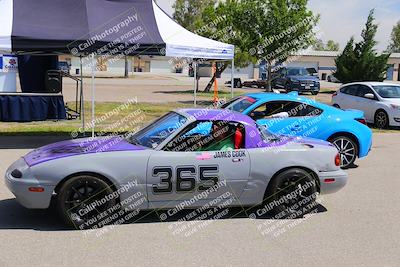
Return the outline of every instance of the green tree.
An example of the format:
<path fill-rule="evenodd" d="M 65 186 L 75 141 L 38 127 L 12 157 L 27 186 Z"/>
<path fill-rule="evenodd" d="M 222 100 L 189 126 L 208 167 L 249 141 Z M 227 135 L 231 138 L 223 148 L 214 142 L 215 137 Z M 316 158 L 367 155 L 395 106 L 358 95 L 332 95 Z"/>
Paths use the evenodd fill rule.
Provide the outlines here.
<path fill-rule="evenodd" d="M 391 35 L 391 42 L 389 46 L 388 50 L 393 53 L 400 53 L 400 20 L 393 28 Z"/>
<path fill-rule="evenodd" d="M 217 6 L 209 6 L 205 8 L 202 14 L 202 21 L 195 33 L 218 41 L 235 45 L 235 67 L 239 68 L 246 67 L 251 63 L 256 63 L 256 58 L 249 53 L 248 40 L 245 38 L 249 37 L 245 34 L 245 30 L 242 26 L 239 19 L 246 10 L 246 5 L 241 1 L 227 1 L 220 1 Z M 227 61 L 223 62 L 218 62 L 216 72 L 206 87 L 204 91 L 209 92 L 217 76 L 218 76 L 232 64 Z"/>
<path fill-rule="evenodd" d="M 384 81 L 387 68 L 387 62 L 390 55 L 386 53 L 379 55 L 374 48 L 376 45 L 375 36 L 379 25 L 374 24 L 374 10 L 371 10 L 364 29 L 361 34 L 362 40 L 356 44 L 353 37 L 352 37 L 347 44 L 342 54 L 335 60 L 337 69 L 334 75 L 344 83 L 362 81 Z"/>
<path fill-rule="evenodd" d="M 325 49 L 325 45 L 321 39 L 316 39 L 315 42 L 312 47 L 313 47 L 313 50 L 318 51 L 324 51 Z"/>
<path fill-rule="evenodd" d="M 286 61 L 300 50 L 310 47 L 315 41 L 315 34 L 314 29 L 320 17 L 315 15 L 307 7 L 308 0 L 271 0 L 267 1 L 257 0 L 249 0 L 246 9 L 249 12 L 242 15 L 244 30 L 248 33 L 247 40 L 249 40 L 250 51 L 255 55 L 258 60 L 263 60 L 267 61 L 268 92 L 271 88 L 273 67 Z"/>
<path fill-rule="evenodd" d="M 332 40 L 328 40 L 328 41 L 325 48 L 326 51 L 338 51 L 340 50 L 340 46 L 339 43 L 336 42 Z"/>
<path fill-rule="evenodd" d="M 188 29 L 206 37 L 235 45 L 235 66 L 244 67 L 253 62 L 260 62 L 264 60 L 267 62 L 268 80 L 268 91 L 271 87 L 272 67 L 285 61 L 300 50 L 307 48 L 315 42 L 315 34 L 313 30 L 320 17 L 313 14 L 307 7 L 308 0 L 245 0 L 220 0 L 216 5 L 208 3 L 199 17 L 195 10 L 200 10 L 194 2 L 208 2 L 206 1 L 188 1 L 178 0 L 175 5 L 175 11 L 174 16 L 176 20 Z M 217 72 L 221 73 L 230 64 L 225 62 L 219 65 Z M 213 77 L 206 89 L 208 92 L 215 77 Z"/>
<path fill-rule="evenodd" d="M 313 45 L 313 49 L 317 51 L 339 51 L 340 47 L 339 43 L 336 42 L 332 40 L 328 40 L 328 41 L 325 45 L 321 39 L 317 39 Z"/>
<path fill-rule="evenodd" d="M 176 0 L 173 6 L 174 10 L 173 18 L 182 26 L 188 30 L 194 32 L 202 23 L 202 14 L 205 8 L 209 7 L 213 7 L 216 3 L 217 0 Z"/>

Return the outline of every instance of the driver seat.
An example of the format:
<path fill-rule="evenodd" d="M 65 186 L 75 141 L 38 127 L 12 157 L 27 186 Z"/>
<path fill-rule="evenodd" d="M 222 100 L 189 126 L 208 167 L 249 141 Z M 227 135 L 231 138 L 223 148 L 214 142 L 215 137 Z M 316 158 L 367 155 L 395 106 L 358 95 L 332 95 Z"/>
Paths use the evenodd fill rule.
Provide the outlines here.
<path fill-rule="evenodd" d="M 234 136 L 234 149 L 240 149 L 244 148 L 244 136 L 245 138 L 244 132 L 244 128 L 240 125 L 238 126 L 237 127 Z"/>

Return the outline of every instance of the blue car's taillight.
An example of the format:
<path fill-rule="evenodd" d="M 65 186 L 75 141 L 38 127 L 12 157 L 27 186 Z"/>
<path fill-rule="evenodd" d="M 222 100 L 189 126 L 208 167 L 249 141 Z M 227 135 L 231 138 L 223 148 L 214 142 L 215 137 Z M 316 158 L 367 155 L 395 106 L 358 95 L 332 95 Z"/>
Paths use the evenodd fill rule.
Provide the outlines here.
<path fill-rule="evenodd" d="M 367 125 L 367 123 L 365 119 L 363 118 L 359 118 L 355 120 L 365 125 Z"/>

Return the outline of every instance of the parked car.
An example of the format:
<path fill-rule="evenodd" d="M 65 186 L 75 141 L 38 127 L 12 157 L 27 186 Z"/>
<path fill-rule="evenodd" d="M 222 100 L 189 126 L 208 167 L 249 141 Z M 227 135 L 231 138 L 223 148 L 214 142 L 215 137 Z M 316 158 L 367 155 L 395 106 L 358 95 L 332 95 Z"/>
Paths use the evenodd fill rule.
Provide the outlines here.
<path fill-rule="evenodd" d="M 20 158 L 7 169 L 5 177 L 6 184 L 21 205 L 30 209 L 47 209 L 52 199 L 65 222 L 80 228 L 101 227 L 96 225 L 112 212 L 112 219 L 117 220 L 120 214 L 127 210 L 166 209 L 179 209 L 218 205 L 222 203 L 214 200 L 222 196 L 231 199 L 225 206 L 250 206 L 265 203 L 277 211 L 296 214 L 306 206 L 315 204 L 315 198 L 318 193 L 324 194 L 333 193 L 345 186 L 348 175 L 339 167 L 340 159 L 336 148 L 328 142 L 304 138 L 285 139 L 260 127 L 249 117 L 239 113 L 222 110 L 187 109 L 170 112 L 132 136 L 69 140 L 49 145 L 37 149 Z M 143 201 L 136 200 L 136 196 Z"/>
<path fill-rule="evenodd" d="M 338 79 L 333 75 L 328 75 L 327 80 L 329 82 L 336 83 L 340 83 L 340 80 Z"/>
<path fill-rule="evenodd" d="M 234 88 L 242 88 L 243 85 L 242 84 L 241 78 L 234 78 Z M 226 81 L 225 84 L 226 86 L 231 87 L 231 85 L 232 81 Z"/>
<path fill-rule="evenodd" d="M 59 62 L 58 63 L 58 69 L 67 73 L 70 73 L 70 65 L 67 63 L 69 62 L 61 61 Z"/>
<path fill-rule="evenodd" d="M 363 111 L 351 110 L 344 111 L 331 106 L 320 103 L 308 98 L 298 96 L 297 92 L 286 94 L 260 93 L 243 95 L 233 99 L 222 106 L 222 108 L 233 110 L 248 115 L 259 123 L 258 124 L 266 126 L 269 131 L 278 134 L 310 137 L 328 141 L 334 144 L 337 148 L 341 156 L 341 166 L 344 168 L 351 166 L 355 161 L 357 157 L 362 158 L 368 155 L 372 145 L 372 132 L 365 124 Z"/>
<path fill-rule="evenodd" d="M 253 87 L 260 88 L 264 88 L 264 89 L 268 88 L 268 81 L 266 80 L 251 80 L 249 81 L 245 81 L 243 82 L 243 86 L 246 87 L 255 88 Z"/>
<path fill-rule="evenodd" d="M 343 85 L 332 97 L 332 105 L 338 108 L 345 109 L 354 109 L 363 110 L 367 123 L 374 123 L 379 128 L 387 128 L 390 126 L 400 126 L 400 85 L 396 84 L 377 82 L 359 82 Z"/>
<path fill-rule="evenodd" d="M 306 68 L 298 67 L 290 67 L 286 68 L 282 68 L 275 72 L 273 76 L 273 87 L 275 88 L 284 89 L 288 92 L 292 91 L 305 92 L 310 92 L 314 95 L 318 94 L 320 90 L 320 82 L 319 78 L 314 75 L 308 70 Z"/>

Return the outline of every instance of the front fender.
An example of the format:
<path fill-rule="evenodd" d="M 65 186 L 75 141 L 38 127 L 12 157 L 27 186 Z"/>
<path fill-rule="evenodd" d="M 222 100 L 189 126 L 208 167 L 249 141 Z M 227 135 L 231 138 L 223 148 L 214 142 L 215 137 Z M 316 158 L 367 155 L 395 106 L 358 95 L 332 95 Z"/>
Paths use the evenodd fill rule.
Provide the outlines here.
<path fill-rule="evenodd" d="M 129 183 L 133 183 L 137 184 L 134 190 L 147 197 L 146 179 L 148 158 L 155 151 L 149 150 L 133 151 L 110 152 L 91 154 L 81 155 L 63 158 L 50 161 L 33 166 L 31 169 L 33 176 L 41 182 L 55 187 L 67 177 L 71 176 L 78 173 L 91 173 L 98 174 L 105 177 L 110 180 L 117 189 L 118 189 Z M 122 201 L 131 195 L 126 194 L 121 196 Z"/>

